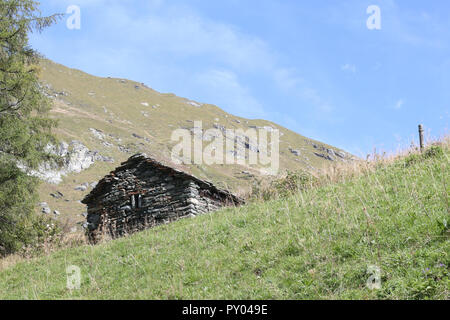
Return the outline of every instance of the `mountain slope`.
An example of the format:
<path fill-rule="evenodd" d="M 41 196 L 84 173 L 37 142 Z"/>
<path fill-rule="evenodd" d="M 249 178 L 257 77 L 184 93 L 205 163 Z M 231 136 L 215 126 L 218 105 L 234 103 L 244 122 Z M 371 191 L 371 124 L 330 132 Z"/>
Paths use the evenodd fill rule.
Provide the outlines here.
<path fill-rule="evenodd" d="M 84 217 L 80 215 L 86 209 L 79 202 L 97 181 L 135 153 L 144 152 L 160 160 L 170 163 L 172 148 L 176 143 L 170 140 L 173 130 L 181 128 L 192 129 L 195 121 L 202 121 L 203 129 L 217 128 L 236 129 L 263 128 L 280 130 L 280 173 L 290 170 L 305 169 L 311 171 L 317 171 L 337 161 L 348 161 L 353 157 L 343 151 L 320 142 L 309 139 L 268 121 L 243 119 L 227 113 L 215 106 L 196 102 L 168 93 L 160 93 L 143 84 L 124 79 L 104 78 L 95 77 L 78 70 L 71 69 L 44 59 L 41 66 L 41 79 L 43 90 L 55 101 L 51 116 L 59 120 L 59 127 L 56 131 L 57 136 L 68 144 L 61 147 L 64 154 L 73 149 L 78 150 L 78 158 L 72 161 L 72 166 L 59 184 L 45 183 L 41 186 L 40 195 L 43 203 L 39 209 L 47 212 L 56 210 L 62 215 L 58 218 L 67 220 L 70 228 L 83 222 Z M 248 190 L 254 180 L 263 177 L 258 166 L 226 165 L 208 165 L 183 165 L 183 169 L 192 173 L 200 178 L 210 180 L 221 186 L 242 194 Z"/>
<path fill-rule="evenodd" d="M 92 247 L 86 246 L 64 250 L 30 261 L 22 262 L 0 272 L 0 299 L 234 299 L 450 299 L 449 256 L 450 248 L 448 218 L 450 211 L 448 199 L 450 179 L 448 165 L 450 151 L 448 146 L 442 149 L 433 147 L 422 156 L 414 154 L 391 163 L 361 164 L 359 170 L 338 173 L 343 177 L 336 183 L 324 182 L 323 186 L 294 194 L 289 197 L 225 210 L 191 219 L 186 219 Z M 73 265 L 81 268 L 81 289 L 69 291 L 66 287 L 66 268 Z M 371 290 L 367 285 L 371 276 L 380 289 Z"/>

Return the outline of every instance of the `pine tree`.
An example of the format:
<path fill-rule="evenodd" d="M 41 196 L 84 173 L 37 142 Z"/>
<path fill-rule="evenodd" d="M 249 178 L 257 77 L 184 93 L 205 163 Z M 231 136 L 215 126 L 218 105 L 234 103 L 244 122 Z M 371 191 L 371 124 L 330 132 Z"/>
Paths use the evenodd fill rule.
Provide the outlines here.
<path fill-rule="evenodd" d="M 18 168 L 18 165 L 31 169 L 37 168 L 42 162 L 50 160 L 51 156 L 46 151 L 46 146 L 50 143 L 54 143 L 55 139 L 50 131 L 56 126 L 56 122 L 48 118 L 50 103 L 41 91 L 38 80 L 39 63 L 40 55 L 29 46 L 28 33 L 33 32 L 40 32 L 45 28 L 56 22 L 59 16 L 42 17 L 38 9 L 39 2 L 31 0 L 0 0 L 0 255 L 13 252 L 33 241 L 43 233 L 42 226 L 34 212 L 37 200 L 37 191 L 38 181 Z"/>

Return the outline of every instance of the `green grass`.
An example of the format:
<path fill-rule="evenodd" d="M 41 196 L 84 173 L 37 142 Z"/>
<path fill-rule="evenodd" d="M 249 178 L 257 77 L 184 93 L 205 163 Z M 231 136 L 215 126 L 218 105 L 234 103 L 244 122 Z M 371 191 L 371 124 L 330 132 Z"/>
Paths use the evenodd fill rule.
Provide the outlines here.
<path fill-rule="evenodd" d="M 47 256 L 19 263 L 0 272 L 0 299 L 27 299 L 300 299 L 448 299 L 450 286 L 449 275 L 449 176 L 448 163 L 449 151 L 446 146 L 443 152 L 403 158 L 392 163 L 379 163 L 374 170 L 366 170 L 350 178 L 298 193 L 291 196 L 264 202 L 256 202 L 240 208 L 233 208 L 151 229 L 128 237 L 94 246 L 85 246 L 59 251 Z M 75 265 L 81 268 L 82 281 L 80 290 L 66 290 L 66 266 Z M 370 264 L 381 268 L 381 290 L 370 290 L 366 285 Z"/>

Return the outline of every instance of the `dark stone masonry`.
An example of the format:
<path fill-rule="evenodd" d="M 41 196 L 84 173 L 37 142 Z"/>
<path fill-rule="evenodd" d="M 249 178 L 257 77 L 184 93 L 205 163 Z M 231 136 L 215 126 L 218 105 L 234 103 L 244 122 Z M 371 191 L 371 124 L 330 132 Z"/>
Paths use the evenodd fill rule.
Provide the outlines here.
<path fill-rule="evenodd" d="M 88 206 L 87 225 L 89 240 L 95 243 L 105 234 L 113 238 L 119 237 L 123 235 L 187 217 L 191 217 L 213 211 L 225 206 L 237 206 L 243 204 L 243 200 L 225 190 L 219 189 L 209 182 L 201 180 L 187 173 L 165 165 L 143 154 L 137 154 L 129 159 L 100 181 L 97 185 L 81 202 Z"/>

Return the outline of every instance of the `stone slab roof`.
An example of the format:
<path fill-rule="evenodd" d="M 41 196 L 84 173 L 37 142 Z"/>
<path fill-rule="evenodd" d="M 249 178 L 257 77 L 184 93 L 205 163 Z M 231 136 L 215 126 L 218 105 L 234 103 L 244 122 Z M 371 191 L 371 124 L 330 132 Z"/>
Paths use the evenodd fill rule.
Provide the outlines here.
<path fill-rule="evenodd" d="M 85 204 L 92 202 L 96 198 L 104 194 L 105 192 L 105 188 L 113 182 L 119 179 L 115 176 L 120 172 L 135 167 L 140 163 L 145 162 L 150 166 L 158 170 L 166 171 L 168 175 L 186 180 L 190 179 L 194 181 L 202 188 L 206 189 L 232 201 L 236 204 L 243 204 L 244 200 L 236 196 L 227 190 L 216 187 L 212 182 L 200 179 L 186 172 L 164 164 L 149 156 L 143 153 L 139 153 L 131 157 L 112 172 L 99 181 L 99 182 L 95 187 L 81 202 Z"/>

